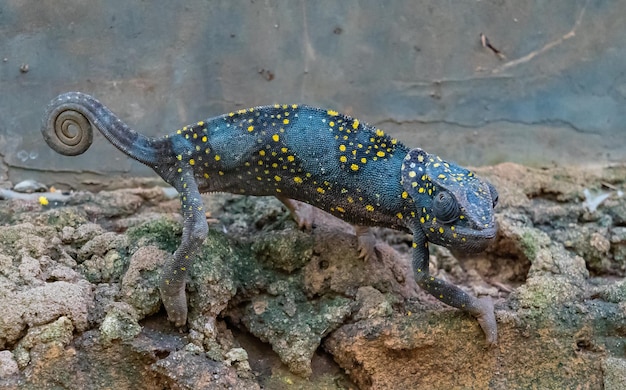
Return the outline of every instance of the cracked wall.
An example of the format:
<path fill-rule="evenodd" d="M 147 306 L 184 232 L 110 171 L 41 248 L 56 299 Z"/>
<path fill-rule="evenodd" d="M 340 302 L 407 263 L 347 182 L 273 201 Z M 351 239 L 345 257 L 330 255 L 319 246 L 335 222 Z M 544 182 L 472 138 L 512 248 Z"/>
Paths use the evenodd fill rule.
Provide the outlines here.
<path fill-rule="evenodd" d="M 106 2 L 10 0 L 0 3 L 0 176 L 5 180 L 39 179 L 50 184 L 57 181 L 78 187 L 92 181 L 104 181 L 121 176 L 152 175 L 149 169 L 125 157 L 97 134 L 93 148 L 80 158 L 61 157 L 48 149 L 39 132 L 41 117 L 48 101 L 61 92 L 79 90 L 95 95 L 137 130 L 150 135 L 166 134 L 182 125 L 239 108 L 277 102 L 297 102 L 337 109 L 387 130 L 411 146 L 417 146 L 463 164 L 480 165 L 511 161 L 537 166 L 552 164 L 606 164 L 626 160 L 625 112 L 622 108 L 626 95 L 626 3 L 583 0 L 559 1 L 484 0 L 458 3 L 452 2 L 400 0 L 385 4 L 372 0 L 322 1 L 212 1 L 190 0 L 183 5 L 167 2 L 130 2 L 116 0 Z M 481 32 L 499 53 L 481 44 Z"/>

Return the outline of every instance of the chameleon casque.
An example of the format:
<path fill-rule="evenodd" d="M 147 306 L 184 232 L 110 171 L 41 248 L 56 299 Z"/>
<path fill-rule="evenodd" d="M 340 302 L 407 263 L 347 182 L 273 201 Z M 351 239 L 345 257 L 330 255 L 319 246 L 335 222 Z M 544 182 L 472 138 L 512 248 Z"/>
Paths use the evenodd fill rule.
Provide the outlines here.
<path fill-rule="evenodd" d="M 180 245 L 164 267 L 160 286 L 161 296 L 170 321 L 182 327 L 187 319 L 186 283 L 187 269 L 207 234 L 208 228 L 200 193 L 217 191 L 260 196 L 274 195 L 285 204 L 302 228 L 311 224 L 306 215 L 298 212 L 295 200 L 307 203 L 355 225 L 362 257 L 376 256 L 367 226 L 380 226 L 413 232 L 412 266 L 417 284 L 446 304 L 467 312 L 477 318 L 489 345 L 497 342 L 497 328 L 492 301 L 488 298 L 478 299 L 449 283 L 429 275 L 429 242 L 460 251 L 479 252 L 495 237 L 497 229 L 493 211 L 499 195 L 493 186 L 475 176 L 473 172 L 417 148 L 410 149 L 381 131 L 335 111 L 300 105 L 282 105 L 264 106 L 241 110 L 186 126 L 162 138 L 150 138 L 135 132 L 95 98 L 82 93 L 72 92 L 60 95 L 49 104 L 42 128 L 44 139 L 53 150 L 65 155 L 78 155 L 87 150 L 93 141 L 92 126 L 96 128 L 119 150 L 151 168 L 179 192 L 183 217 L 183 233 Z"/>

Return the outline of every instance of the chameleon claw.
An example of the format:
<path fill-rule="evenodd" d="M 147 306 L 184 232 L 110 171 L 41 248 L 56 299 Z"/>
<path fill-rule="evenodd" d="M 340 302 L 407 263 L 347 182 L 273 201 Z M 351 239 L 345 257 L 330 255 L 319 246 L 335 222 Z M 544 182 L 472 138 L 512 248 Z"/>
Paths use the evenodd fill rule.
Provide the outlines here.
<path fill-rule="evenodd" d="M 375 247 L 376 245 L 376 239 L 372 233 L 369 227 L 361 226 L 354 226 L 356 233 L 358 242 L 357 247 L 359 253 L 358 257 L 368 262 L 372 262 L 378 259 Z"/>

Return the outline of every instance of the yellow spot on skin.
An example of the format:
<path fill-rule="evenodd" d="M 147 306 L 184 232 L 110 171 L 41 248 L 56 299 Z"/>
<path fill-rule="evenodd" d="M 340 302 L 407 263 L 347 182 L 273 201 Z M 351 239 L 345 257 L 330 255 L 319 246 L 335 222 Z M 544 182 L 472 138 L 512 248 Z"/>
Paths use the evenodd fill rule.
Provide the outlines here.
<path fill-rule="evenodd" d="M 342 145 L 339 146 L 339 150 L 343 152 L 344 151 L 346 150 L 346 146 L 342 144 Z"/>
<path fill-rule="evenodd" d="M 330 121 L 329 124 L 329 126 L 334 127 L 335 123 L 334 121 Z"/>
<path fill-rule="evenodd" d="M 216 156 L 214 157 L 215 161 L 218 161 L 222 158 L 218 155 L 214 155 Z"/>
<path fill-rule="evenodd" d="M 177 159 L 180 161 L 182 161 L 182 155 L 177 155 Z"/>
<path fill-rule="evenodd" d="M 266 154 L 265 150 L 260 150 L 259 153 L 260 156 L 265 156 Z"/>
<path fill-rule="evenodd" d="M 439 228 L 439 233 L 443 234 L 444 232 L 444 228 L 442 227 Z"/>
<path fill-rule="evenodd" d="M 443 174 L 439 174 L 438 177 L 440 179 L 444 179 L 447 177 Z"/>
<path fill-rule="evenodd" d="M 283 122 L 283 124 L 287 125 L 288 123 L 289 125 L 289 120 L 288 119 L 284 119 Z"/>
<path fill-rule="evenodd" d="M 303 182 L 303 179 L 299 177 L 294 177 L 294 182 L 298 183 L 299 184 Z"/>
<path fill-rule="evenodd" d="M 416 172 L 414 171 L 410 171 L 408 174 L 409 177 L 414 178 L 416 176 Z"/>
<path fill-rule="evenodd" d="M 350 168 L 352 169 L 350 170 L 357 171 L 359 168 L 360 167 L 356 164 L 352 164 Z"/>
<path fill-rule="evenodd" d="M 376 135 L 380 137 L 384 136 L 384 132 L 380 129 L 376 129 Z"/>
<path fill-rule="evenodd" d="M 382 151 L 378 151 L 377 154 L 378 157 L 384 157 L 385 155 L 386 154 Z"/>
<path fill-rule="evenodd" d="M 348 198 L 347 196 L 347 199 L 349 203 L 353 203 L 354 201 L 354 199 L 353 198 L 349 196 Z"/>
<path fill-rule="evenodd" d="M 280 138 L 278 134 L 274 134 L 272 137 L 272 139 L 276 142 L 278 142 Z"/>
<path fill-rule="evenodd" d="M 418 162 L 420 162 L 420 163 L 424 161 L 424 156 L 420 154 L 418 157 Z"/>
<path fill-rule="evenodd" d="M 345 211 L 345 209 L 341 208 L 343 207 L 338 206 L 337 205 L 336 210 L 342 213 L 346 212 Z"/>
<path fill-rule="evenodd" d="M 352 128 L 355 129 L 357 129 L 359 125 L 359 121 L 356 119 L 355 119 L 352 124 Z"/>
<path fill-rule="evenodd" d="M 425 222 L 425 221 L 424 217 L 422 217 L 421 216 L 420 221 L 423 225 Z"/>
<path fill-rule="evenodd" d="M 277 176 L 274 176 L 275 181 L 280 182 L 281 181 L 281 177 Z"/>
<path fill-rule="evenodd" d="M 413 248 L 417 248 L 417 244 L 414 242 L 413 241 L 412 246 Z M 421 270 L 418 270 L 418 272 L 421 272 Z"/>
<path fill-rule="evenodd" d="M 39 202 L 41 206 L 47 206 L 49 203 L 48 199 L 44 196 L 40 196 L 38 199 Z"/>
<path fill-rule="evenodd" d="M 403 191 L 401 195 L 401 196 L 403 199 L 407 199 L 408 197 L 408 193 L 405 191 Z"/>
<path fill-rule="evenodd" d="M 182 130 L 179 129 L 179 131 L 178 129 L 176 133 L 178 134 L 182 134 Z"/>
<path fill-rule="evenodd" d="M 329 116 L 334 116 L 338 115 L 338 112 L 333 110 L 328 110 L 327 113 Z"/>
<path fill-rule="evenodd" d="M 233 117 L 235 115 L 234 112 L 230 112 L 228 115 L 229 117 Z"/>
<path fill-rule="evenodd" d="M 396 215 L 399 219 L 403 219 L 403 217 L 402 213 L 398 212 L 400 213 L 397 213 Z"/>
<path fill-rule="evenodd" d="M 420 187 L 418 191 L 420 193 L 424 193 L 425 191 L 426 190 L 422 187 Z"/>
<path fill-rule="evenodd" d="M 206 143 L 208 140 L 207 136 L 203 136 L 202 139 L 202 141 Z"/>
<path fill-rule="evenodd" d="M 319 187 L 318 186 L 317 191 L 318 193 L 323 194 L 325 193 L 325 190 L 323 188 Z"/>
<path fill-rule="evenodd" d="M 293 162 L 295 159 L 295 157 L 291 155 L 290 154 L 287 158 L 287 159 L 289 162 Z"/>
<path fill-rule="evenodd" d="M 374 207 L 371 205 L 367 205 L 365 206 L 366 210 L 371 212 L 374 211 Z"/>
<path fill-rule="evenodd" d="M 194 159 L 190 159 L 189 162 L 190 165 L 195 165 L 195 160 Z"/>
<path fill-rule="evenodd" d="M 252 132 L 254 130 L 254 126 L 250 125 L 252 126 L 250 126 L 246 129 L 250 132 Z"/>
<path fill-rule="evenodd" d="M 341 161 L 339 162 L 346 163 L 347 161 L 347 157 L 345 156 L 340 156 L 339 160 Z"/>
<path fill-rule="evenodd" d="M 206 173 L 204 173 L 204 178 L 207 179 L 209 178 L 209 175 Z"/>

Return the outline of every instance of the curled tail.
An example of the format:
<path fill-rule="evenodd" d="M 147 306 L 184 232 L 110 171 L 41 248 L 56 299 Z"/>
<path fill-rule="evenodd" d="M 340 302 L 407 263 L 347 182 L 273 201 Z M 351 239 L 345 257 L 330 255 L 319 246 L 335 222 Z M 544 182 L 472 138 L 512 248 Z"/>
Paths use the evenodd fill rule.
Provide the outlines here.
<path fill-rule="evenodd" d="M 70 92 L 55 97 L 48 106 L 41 129 L 44 139 L 51 148 L 61 154 L 71 156 L 82 154 L 89 148 L 93 140 L 93 133 L 92 126 L 96 128 L 116 147 L 128 156 L 154 168 L 159 162 L 159 156 L 167 146 L 162 140 L 150 138 L 140 134 L 133 130 L 123 122 L 112 112 L 95 98 L 79 92 Z"/>

